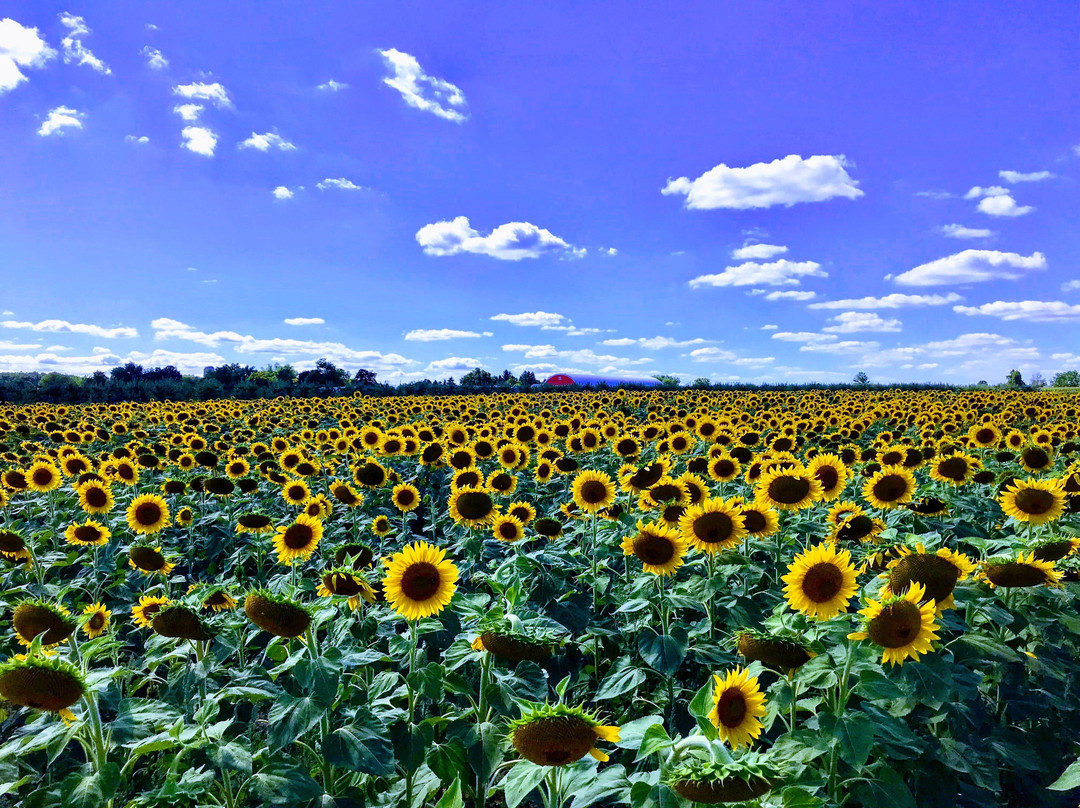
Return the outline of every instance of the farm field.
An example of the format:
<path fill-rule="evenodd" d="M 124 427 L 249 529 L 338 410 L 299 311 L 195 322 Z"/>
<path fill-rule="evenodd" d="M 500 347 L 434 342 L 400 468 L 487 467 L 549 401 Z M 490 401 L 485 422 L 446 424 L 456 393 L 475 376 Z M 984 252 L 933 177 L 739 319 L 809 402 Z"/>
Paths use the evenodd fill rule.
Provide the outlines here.
<path fill-rule="evenodd" d="M 0 407 L 0 806 L 491 806 L 664 808 L 730 802 L 779 808 L 1068 805 L 1062 791 L 1080 783 L 1078 556 L 1080 541 L 1080 397 L 1077 393 L 828 391 L 738 393 L 682 390 L 89 405 Z"/>

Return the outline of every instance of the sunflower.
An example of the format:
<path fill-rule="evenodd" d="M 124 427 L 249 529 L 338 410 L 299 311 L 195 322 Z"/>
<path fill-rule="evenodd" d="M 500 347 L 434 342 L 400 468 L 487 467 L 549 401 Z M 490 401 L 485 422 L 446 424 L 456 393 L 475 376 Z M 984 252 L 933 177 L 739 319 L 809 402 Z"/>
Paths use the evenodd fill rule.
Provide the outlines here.
<path fill-rule="evenodd" d="M 926 599 L 936 601 L 938 613 L 953 607 L 952 593 L 957 582 L 965 579 L 974 572 L 975 566 L 967 556 L 944 547 L 940 548 L 933 554 L 928 553 L 922 543 L 918 543 L 914 551 L 902 545 L 897 548 L 898 557 L 888 565 L 889 581 L 883 595 L 903 594 L 912 586 L 921 586 Z"/>
<path fill-rule="evenodd" d="M 554 518 L 547 517 L 536 520 L 533 526 L 537 533 L 549 540 L 553 540 L 562 536 L 563 532 L 563 523 L 559 520 Z"/>
<path fill-rule="evenodd" d="M 105 607 L 102 603 L 98 602 L 84 607 L 83 614 L 88 616 L 82 624 L 82 629 L 89 639 L 96 638 L 108 630 L 109 626 L 109 622 L 112 612 Z"/>
<path fill-rule="evenodd" d="M 998 498 L 999 504 L 1006 515 L 1018 521 L 1038 525 L 1058 519 L 1064 511 L 1066 497 L 1060 479 L 1035 480 L 1030 478 L 1024 481 L 1016 480 L 1004 489 Z"/>
<path fill-rule="evenodd" d="M 736 632 L 735 639 L 738 651 L 749 662 L 757 661 L 780 672 L 788 673 L 800 667 L 814 657 L 815 653 L 809 649 L 805 642 L 795 636 L 775 635 L 749 629 L 744 629 Z"/>
<path fill-rule="evenodd" d="M 856 571 L 851 561 L 850 550 L 838 550 L 832 543 L 823 543 L 796 556 L 783 579 L 785 583 L 785 595 L 791 608 L 801 612 L 816 620 L 828 620 L 846 610 L 857 589 Z"/>
<path fill-rule="evenodd" d="M 760 720 L 765 714 L 765 698 L 759 687 L 757 677 L 751 678 L 746 670 L 737 667 L 722 678 L 714 673 L 713 706 L 707 717 L 717 729 L 721 740 L 731 745 L 733 749 L 748 746 L 761 734 L 762 724 Z"/>
<path fill-rule="evenodd" d="M 707 554 L 715 554 L 738 544 L 747 533 L 745 522 L 746 518 L 739 506 L 720 498 L 709 498 L 686 509 L 679 519 L 678 524 L 681 535 L 684 542 Z"/>
<path fill-rule="evenodd" d="M 0 530 L 0 556 L 12 561 L 21 561 L 25 559 L 29 565 L 31 557 L 30 551 L 25 541 L 21 535 L 12 531 Z"/>
<path fill-rule="evenodd" d="M 982 562 L 979 577 L 987 581 L 991 588 L 1000 587 L 1010 588 L 1039 586 L 1043 585 L 1052 586 L 1060 583 L 1061 575 L 1052 562 L 1039 560 L 1033 553 L 1021 553 L 1014 559 L 993 559 Z"/>
<path fill-rule="evenodd" d="M 503 495 L 512 495 L 516 489 L 518 484 L 518 480 L 517 476 L 506 471 L 493 471 L 487 478 L 485 484 L 488 489 L 495 493 Z"/>
<path fill-rule="evenodd" d="M 409 545 L 382 562 L 388 567 L 382 584 L 386 599 L 395 610 L 407 619 L 414 620 L 438 614 L 448 605 L 456 589 L 458 571 L 453 562 L 445 558 L 446 551 L 422 541 Z"/>
<path fill-rule="evenodd" d="M 585 470 L 580 472 L 575 476 L 571 488 L 573 500 L 582 511 L 593 514 L 608 507 L 614 503 L 616 494 L 616 488 L 610 477 L 605 472 Z"/>
<path fill-rule="evenodd" d="M 290 566 L 298 561 L 302 562 L 307 560 L 316 550 L 323 535 L 323 526 L 321 521 L 302 513 L 288 526 L 278 527 L 273 541 L 280 563 Z"/>
<path fill-rule="evenodd" d="M 213 638 L 214 633 L 196 612 L 186 606 L 174 603 L 163 607 L 156 612 L 151 621 L 151 628 L 158 635 L 170 638 L 198 641 L 205 641 Z"/>
<path fill-rule="evenodd" d="M 43 460 L 38 460 L 31 465 L 25 473 L 27 484 L 30 490 L 41 493 L 54 490 L 62 484 L 63 479 L 60 470 L 50 462 Z"/>
<path fill-rule="evenodd" d="M 212 586 L 207 589 L 200 599 L 202 609 L 218 612 L 234 609 L 239 602 L 234 598 L 221 586 Z M 189 594 L 203 587 L 203 585 L 197 583 L 189 585 L 188 592 Z"/>
<path fill-rule="evenodd" d="M 371 603 L 375 602 L 375 593 L 371 586 L 352 568 L 336 567 L 324 573 L 320 584 L 317 590 L 318 595 L 324 597 L 342 596 L 348 598 L 347 604 L 351 611 L 359 608 L 361 599 Z"/>
<path fill-rule="evenodd" d="M 311 616 L 307 609 L 297 602 L 282 596 L 275 595 L 265 590 L 254 590 L 246 596 L 244 606 L 245 614 L 259 628 L 275 636 L 286 638 L 296 637 L 304 634 L 311 622 Z"/>
<path fill-rule="evenodd" d="M 491 523 L 497 515 L 499 511 L 491 495 L 486 489 L 478 487 L 461 488 L 451 493 L 448 505 L 450 514 L 456 523 L 471 527 L 482 527 Z"/>
<path fill-rule="evenodd" d="M 287 503 L 294 506 L 302 506 L 311 496 L 310 488 L 303 479 L 290 479 L 286 484 L 282 486 L 281 493 L 282 499 Z"/>
<path fill-rule="evenodd" d="M 783 510 L 801 510 L 812 506 L 814 502 L 823 496 L 823 488 L 821 482 L 812 474 L 801 467 L 789 468 L 776 467 L 764 472 L 758 479 L 756 485 L 756 502 Z"/>
<path fill-rule="evenodd" d="M 310 498 L 304 505 L 304 513 L 310 517 L 322 520 L 328 518 L 332 512 L 332 504 L 328 498 L 323 494 L 318 494 Z"/>
<path fill-rule="evenodd" d="M 859 611 L 865 618 L 862 630 L 849 634 L 847 639 L 866 640 L 883 649 L 882 664 L 901 665 L 909 658 L 918 661 L 921 654 L 931 652 L 933 641 L 939 639 L 936 631 L 940 628 L 935 621 L 935 600 L 927 597 L 922 585 L 916 583 L 911 585 L 905 594 L 886 597 L 881 601 L 870 600 L 868 606 Z"/>
<path fill-rule="evenodd" d="M 911 501 L 916 487 L 914 475 L 910 470 L 901 466 L 889 466 L 876 471 L 865 483 L 862 490 L 862 495 L 872 506 L 883 509 L 890 509 Z"/>
<path fill-rule="evenodd" d="M 545 766 L 570 766 L 587 754 L 600 761 L 607 761 L 609 756 L 595 747 L 596 740 L 619 742 L 619 727 L 602 725 L 595 713 L 588 712 L 581 707 L 571 707 L 561 704 L 554 705 L 531 703 L 523 703 L 521 717 L 510 723 L 509 740 L 520 755 L 534 764 Z"/>
<path fill-rule="evenodd" d="M 12 704 L 57 713 L 68 723 L 76 718 L 69 708 L 82 698 L 86 690 L 86 684 L 82 674 L 74 665 L 59 659 L 44 659 L 39 656 L 10 660 L 0 665 L 0 697 Z"/>
<path fill-rule="evenodd" d="M 953 452 L 936 458 L 931 468 L 930 473 L 932 479 L 955 486 L 963 485 L 970 481 L 981 465 L 977 458 L 971 456 L 961 452 Z"/>
<path fill-rule="evenodd" d="M 1053 450 L 1048 446 L 1033 445 L 1027 447 L 1020 452 L 1019 458 L 1020 464 L 1027 472 L 1036 474 L 1048 470 L 1053 463 Z"/>
<path fill-rule="evenodd" d="M 236 534 L 257 534 L 270 533 L 274 531 L 273 522 L 272 518 L 267 515 L 255 512 L 248 512 L 240 515 L 237 519 L 235 530 Z M 177 521 L 180 522 L 179 514 Z"/>
<path fill-rule="evenodd" d="M 1053 563 L 1076 553 L 1080 546 L 1080 539 L 1063 537 L 1053 537 L 1036 543 L 1031 549 L 1032 555 L 1038 560 Z"/>
<path fill-rule="evenodd" d="M 413 511 L 420 505 L 420 494 L 418 489 L 414 485 L 402 483 L 394 487 L 392 493 L 392 501 L 395 507 L 402 513 Z"/>
<path fill-rule="evenodd" d="M 351 509 L 357 507 L 362 504 L 364 500 L 364 496 L 353 488 L 348 483 L 339 481 L 331 484 L 331 492 L 335 499 L 340 503 Z"/>
<path fill-rule="evenodd" d="M 673 575 L 684 562 L 684 557 L 688 543 L 674 530 L 660 523 L 647 524 L 639 520 L 637 524 L 637 534 L 625 537 L 621 545 L 624 556 L 636 556 L 642 563 L 644 571 L 660 576 Z"/>
<path fill-rule="evenodd" d="M 863 512 L 851 515 L 844 519 L 832 529 L 828 537 L 831 541 L 844 542 L 873 542 L 887 527 L 886 523 L 880 519 L 870 517 Z"/>
<path fill-rule="evenodd" d="M 653 510 L 662 509 L 671 504 L 678 505 L 685 505 L 690 503 L 690 495 L 687 485 L 682 481 L 666 476 L 651 487 L 640 494 L 638 506 L 640 510 Z"/>
<path fill-rule="evenodd" d="M 914 513 L 924 516 L 940 516 L 948 513 L 949 507 L 947 502 L 936 497 L 930 496 L 926 496 L 908 503 L 904 507 Z"/>
<path fill-rule="evenodd" d="M 523 525 L 528 525 L 536 518 L 536 509 L 531 503 L 519 500 L 511 503 L 507 507 L 507 513 L 519 519 Z"/>
<path fill-rule="evenodd" d="M 495 656 L 515 662 L 526 661 L 541 662 L 551 657 L 554 652 L 556 636 L 554 632 L 543 630 L 529 630 L 508 620 L 482 621 L 478 629 L 478 635 L 471 645 L 474 650 L 483 650 Z"/>
<path fill-rule="evenodd" d="M 767 794 L 782 782 L 784 772 L 766 756 L 756 753 L 744 753 L 737 759 L 705 759 L 697 755 L 688 756 L 667 772 L 664 782 L 681 797 L 694 804 L 749 803 L 757 804 L 758 798 Z"/>
<path fill-rule="evenodd" d="M 831 454 L 819 454 L 806 467 L 807 473 L 815 477 L 820 484 L 822 489 L 821 498 L 826 501 L 831 501 L 839 498 L 845 487 L 850 476 L 850 471 L 840 458 Z"/>
<path fill-rule="evenodd" d="M 392 525 L 389 519 L 386 515 L 377 515 L 371 524 L 371 529 L 374 534 L 379 537 L 384 537 L 392 531 Z"/>
<path fill-rule="evenodd" d="M 764 538 L 775 534 L 779 529 L 779 515 L 775 510 L 765 505 L 755 502 L 747 503 L 743 502 L 741 496 L 731 499 L 731 504 L 737 508 L 743 517 L 744 527 L 747 535 L 756 538 Z"/>
<path fill-rule="evenodd" d="M 129 566 L 147 575 L 158 573 L 164 576 L 169 576 L 175 565 L 169 562 L 161 551 L 161 546 L 154 547 L 136 543 L 129 548 Z"/>
<path fill-rule="evenodd" d="M 334 565 L 339 566 L 347 566 L 354 569 L 364 569 L 373 565 L 374 554 L 369 546 L 359 543 L 349 543 L 336 548 L 334 556 Z"/>
<path fill-rule="evenodd" d="M 138 604 L 132 608 L 132 614 L 134 622 L 139 626 L 143 628 L 151 628 L 153 616 L 162 608 L 170 604 L 173 601 L 166 597 L 144 595 L 140 597 Z"/>
<path fill-rule="evenodd" d="M 177 512 L 176 521 L 177 525 L 182 526 L 190 525 L 193 520 L 194 516 L 193 510 L 189 507 L 183 507 Z"/>
<path fill-rule="evenodd" d="M 126 520 L 130 529 L 138 534 L 148 535 L 158 532 L 167 526 L 170 521 L 170 512 L 166 501 L 160 496 L 153 494 L 147 494 L 136 497 L 127 508 Z"/>
<path fill-rule="evenodd" d="M 67 544 L 81 547 L 100 546 L 108 544 L 111 533 L 104 525 L 92 520 L 87 520 L 83 523 L 70 524 L 65 531 L 65 540 Z"/>
<path fill-rule="evenodd" d="M 40 644 L 45 647 L 55 646 L 67 639 L 77 628 L 76 623 L 69 619 L 70 614 L 64 606 L 41 599 L 21 601 L 13 613 L 12 624 L 16 634 L 16 640 L 23 646 L 30 647 L 35 639 L 40 637 Z"/>
<path fill-rule="evenodd" d="M 112 509 L 115 501 L 109 484 L 105 481 L 91 480 L 76 487 L 80 506 L 87 514 L 96 515 L 107 513 Z"/>
<path fill-rule="evenodd" d="M 494 538 L 506 542 L 516 542 L 524 536 L 524 525 L 520 519 L 510 514 L 503 514 L 496 517 L 493 524 L 492 531 Z"/>

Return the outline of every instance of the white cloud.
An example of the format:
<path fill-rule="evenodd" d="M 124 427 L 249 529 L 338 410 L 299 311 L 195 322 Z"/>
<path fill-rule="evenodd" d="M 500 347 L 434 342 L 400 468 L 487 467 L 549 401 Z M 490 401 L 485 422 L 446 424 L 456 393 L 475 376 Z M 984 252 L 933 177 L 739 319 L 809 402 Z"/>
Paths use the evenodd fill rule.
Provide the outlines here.
<path fill-rule="evenodd" d="M 974 186 L 962 197 L 967 200 L 1003 195 L 1009 195 L 1012 191 L 1002 186 Z"/>
<path fill-rule="evenodd" d="M 218 82 L 210 83 L 202 83 L 196 82 L 188 85 L 178 85 L 173 87 L 173 94 L 189 100 L 196 100 L 207 101 L 219 108 L 231 108 L 232 103 L 224 86 Z"/>
<path fill-rule="evenodd" d="M 847 354 L 862 353 L 875 350 L 879 347 L 879 343 L 872 341 L 838 341 L 836 342 L 812 342 L 802 345 L 799 350 L 803 352 L 809 352 L 839 354 Z"/>
<path fill-rule="evenodd" d="M 192 122 L 197 121 L 201 113 L 205 107 L 201 104 L 191 103 L 175 105 L 173 111 L 181 117 L 185 121 Z"/>
<path fill-rule="evenodd" d="M 585 248 L 576 248 L 547 230 L 527 222 L 511 222 L 496 227 L 490 234 L 483 236 L 470 226 L 469 219 L 464 216 L 459 216 L 451 221 L 442 221 L 426 225 L 416 233 L 416 239 L 426 254 L 434 256 L 448 256 L 463 253 L 487 255 L 497 259 L 514 261 L 551 254 L 569 257 L 581 257 L 586 253 Z"/>
<path fill-rule="evenodd" d="M 988 215 L 999 217 L 1015 217 L 1024 215 L 1034 210 L 1034 206 L 1018 206 L 1014 198 L 1006 194 L 983 197 L 977 205 L 977 210 Z"/>
<path fill-rule="evenodd" d="M 0 327 L 16 329 L 26 329 L 38 332 L 45 332 L 56 333 L 63 332 L 84 334 L 102 338 L 132 338 L 138 336 L 137 329 L 129 327 L 121 327 L 107 328 L 90 324 L 73 323 L 63 320 L 51 319 L 34 323 L 8 320 L 0 321 Z"/>
<path fill-rule="evenodd" d="M 142 49 L 141 53 L 147 57 L 147 66 L 154 70 L 162 70 L 168 67 L 169 63 L 160 50 L 146 46 Z"/>
<path fill-rule="evenodd" d="M 738 260 L 745 260 L 768 259 L 787 252 L 788 248 L 784 246 L 759 243 L 760 244 L 749 244 L 737 249 L 732 252 L 731 257 Z"/>
<path fill-rule="evenodd" d="M 777 330 L 778 326 L 774 324 L 766 324 L 762 325 L 760 330 Z"/>
<path fill-rule="evenodd" d="M 722 273 L 699 276 L 689 282 L 690 288 L 762 285 L 798 285 L 801 277 L 827 277 L 828 273 L 822 270 L 819 264 L 812 261 L 794 262 L 783 259 L 768 263 L 746 262 L 740 265 L 726 267 Z"/>
<path fill-rule="evenodd" d="M 1061 287 L 1062 291 L 1067 292 L 1072 291 L 1076 291 L 1080 290 L 1080 280 L 1071 280 L 1063 283 Z"/>
<path fill-rule="evenodd" d="M 618 249 L 613 247 L 606 248 L 601 248 L 601 253 L 607 256 L 613 257 L 618 254 Z"/>
<path fill-rule="evenodd" d="M 404 340 L 421 342 L 442 341 L 463 338 L 477 338 L 494 336 L 492 332 L 478 332 L 465 330 L 445 329 L 414 329 L 405 334 Z"/>
<path fill-rule="evenodd" d="M 900 332 L 903 324 L 897 319 L 885 319 L 873 312 L 848 311 L 834 316 L 829 319 L 837 325 L 824 327 L 823 331 L 831 333 L 884 332 Z"/>
<path fill-rule="evenodd" d="M 466 120 L 468 116 L 464 111 L 466 107 L 466 99 L 461 89 L 449 82 L 424 73 L 415 57 L 395 49 L 378 51 L 394 74 L 384 78 L 383 82 L 401 93 L 406 103 L 415 108 L 430 112 L 444 119 L 460 123 Z"/>
<path fill-rule="evenodd" d="M 275 133 L 256 134 L 254 131 L 251 136 L 239 144 L 238 149 L 252 148 L 262 152 L 265 152 L 272 148 L 275 148 L 282 151 L 289 151 L 296 150 L 296 146 Z"/>
<path fill-rule="evenodd" d="M 996 301 L 975 307 L 963 306 L 954 306 L 953 310 L 962 315 L 984 315 L 998 317 L 1005 321 L 1023 320 L 1035 322 L 1066 322 L 1080 319 L 1080 304 L 1072 305 L 1059 301 L 1036 301 L 1029 300 L 1016 302 Z"/>
<path fill-rule="evenodd" d="M 286 186 L 278 186 L 272 190 L 273 197 L 279 200 L 285 200 L 293 198 L 294 192 Z"/>
<path fill-rule="evenodd" d="M 183 129 L 181 133 L 184 140 L 181 147 L 206 157 L 213 157 L 218 137 L 210 128 L 189 126 Z"/>
<path fill-rule="evenodd" d="M 149 142 L 149 138 L 146 136 L 137 136 L 129 134 L 125 136 L 125 142 L 138 145 L 144 145 Z"/>
<path fill-rule="evenodd" d="M 947 237 L 959 239 L 987 238 L 994 234 L 992 230 L 980 228 L 972 228 L 957 224 L 948 224 L 940 227 L 939 230 Z"/>
<path fill-rule="evenodd" d="M 42 347 L 41 343 L 20 343 L 4 340 L 0 340 L 0 351 L 40 350 Z M 48 352 L 54 352 L 58 350 L 67 350 L 59 346 L 50 346 Z"/>
<path fill-rule="evenodd" d="M 894 280 L 901 285 L 922 286 L 980 282 L 999 279 L 1014 280 L 1022 277 L 1025 271 L 1044 269 L 1047 264 L 1045 256 L 1038 251 L 1027 257 L 1014 253 L 997 251 L 968 249 L 956 254 L 923 264 L 898 276 Z"/>
<path fill-rule="evenodd" d="M 557 326 L 565 319 L 563 315 L 559 314 L 540 311 L 515 314 L 509 314 L 501 313 L 488 318 L 493 321 L 504 321 L 516 326 L 531 326 L 548 327 Z"/>
<path fill-rule="evenodd" d="M 112 72 L 109 67 L 82 44 L 82 37 L 90 33 L 90 29 L 86 26 L 84 18 L 67 13 L 60 13 L 59 17 L 61 24 L 69 29 L 69 33 L 61 40 L 64 62 L 70 64 L 85 65 L 100 73 L 108 75 Z"/>
<path fill-rule="evenodd" d="M 196 330 L 191 326 L 180 321 L 168 318 L 157 318 L 151 322 L 151 326 L 154 330 L 154 340 L 177 339 L 194 342 L 210 347 L 218 347 L 221 343 L 238 344 L 254 338 L 245 336 L 233 331 L 221 331 L 209 333 Z"/>
<path fill-rule="evenodd" d="M 832 301 L 826 301 L 810 304 L 808 309 L 860 309 L 864 310 L 887 309 L 893 309 L 911 306 L 927 306 L 944 305 L 959 301 L 963 298 L 954 292 L 944 295 L 926 295 L 893 293 L 882 297 L 874 297 L 870 296 L 854 299 L 844 299 Z"/>
<path fill-rule="evenodd" d="M 506 344 L 502 346 L 503 351 L 524 353 L 524 359 L 559 359 L 564 360 L 564 364 L 621 367 L 646 364 L 653 362 L 651 358 L 632 359 L 608 354 L 598 354 L 590 349 L 568 350 L 560 350 L 549 344 L 543 345 Z"/>
<path fill-rule="evenodd" d="M 659 336 L 651 338 L 640 338 L 636 339 L 626 338 L 610 339 L 602 341 L 603 345 L 611 347 L 626 347 L 632 345 L 637 345 L 648 350 L 654 350 L 675 347 L 685 347 L 707 343 L 711 341 L 700 338 L 681 341 L 666 337 Z"/>
<path fill-rule="evenodd" d="M 288 325 L 296 326 L 317 325 L 325 324 L 324 318 L 310 318 L 299 317 L 295 318 L 286 318 L 283 322 Z"/>
<path fill-rule="evenodd" d="M 998 172 L 1000 178 L 1012 184 L 1023 182 L 1035 182 L 1053 178 L 1055 175 L 1051 172 L 1046 170 L 1028 173 L 1019 172 L 1010 170 L 1002 170 Z"/>
<path fill-rule="evenodd" d="M 953 339 L 929 342 L 922 344 L 875 351 L 864 356 L 859 362 L 868 367 L 887 367 L 924 358 L 962 360 L 957 370 L 968 372 L 994 372 L 1003 363 L 1029 361 L 1039 358 L 1038 348 L 1022 345 L 1014 339 L 997 334 L 980 332 L 963 334 Z"/>
<path fill-rule="evenodd" d="M 468 372 L 478 367 L 482 367 L 483 363 L 478 359 L 466 357 L 458 357 L 454 356 L 438 360 L 432 361 L 424 371 L 428 373 Z"/>
<path fill-rule="evenodd" d="M 813 291 L 779 291 L 767 292 L 763 289 L 752 289 L 750 295 L 764 295 L 764 300 L 773 302 L 781 300 L 804 301 L 808 301 L 814 299 L 818 294 Z"/>
<path fill-rule="evenodd" d="M 56 56 L 56 51 L 48 46 L 40 36 L 37 28 L 25 27 L 11 18 L 0 19 L 0 95 L 11 90 L 21 83 L 28 80 L 19 67 L 40 68 L 45 66 L 46 62 Z"/>
<path fill-rule="evenodd" d="M 827 342 L 836 341 L 838 338 L 833 334 L 829 334 L 814 332 L 778 332 L 772 334 L 771 338 L 782 341 L 810 343 Z"/>
<path fill-rule="evenodd" d="M 0 355 L 0 371 L 45 372 L 56 372 L 87 375 L 99 370 L 106 371 L 113 367 L 132 361 L 147 367 L 175 366 L 182 372 L 200 374 L 205 366 L 222 364 L 225 360 L 220 355 L 213 353 L 181 353 L 165 351 L 143 352 L 134 352 L 121 356 L 103 348 L 94 348 L 91 354 L 86 356 L 61 356 L 51 349 L 36 355 Z M 57 350 L 70 350 L 61 346 L 51 346 Z"/>
<path fill-rule="evenodd" d="M 950 198 L 954 195 L 950 192 L 939 190 L 929 190 L 925 191 L 921 191 L 915 192 L 915 196 L 936 199 L 943 199 Z"/>
<path fill-rule="evenodd" d="M 346 83 L 336 81 L 331 78 L 326 82 L 317 86 L 317 90 L 335 92 L 346 89 L 350 86 Z"/>
<path fill-rule="evenodd" d="M 84 128 L 82 122 L 86 114 L 65 106 L 59 106 L 49 111 L 48 116 L 37 131 L 38 135 L 45 137 L 54 134 L 64 135 L 64 130 L 69 128 L 80 129 Z"/>
<path fill-rule="evenodd" d="M 845 170 L 849 163 L 843 155 L 817 155 L 806 158 L 793 154 L 769 163 L 758 163 L 742 168 L 733 168 L 721 163 L 694 180 L 685 177 L 669 180 L 661 192 L 666 195 L 683 194 L 687 197 L 685 204 L 689 209 L 738 209 L 761 208 L 777 205 L 791 206 L 797 203 L 823 201 L 839 196 L 854 199 L 865 195 Z"/>
<path fill-rule="evenodd" d="M 328 178 L 316 184 L 316 187 L 321 190 L 334 189 L 356 191 L 369 190 L 363 186 L 358 185 L 345 178 Z"/>
<path fill-rule="evenodd" d="M 740 357 L 733 351 L 715 347 L 693 349 L 688 356 L 695 362 L 726 362 L 742 366 L 762 366 L 775 361 L 775 357 Z"/>

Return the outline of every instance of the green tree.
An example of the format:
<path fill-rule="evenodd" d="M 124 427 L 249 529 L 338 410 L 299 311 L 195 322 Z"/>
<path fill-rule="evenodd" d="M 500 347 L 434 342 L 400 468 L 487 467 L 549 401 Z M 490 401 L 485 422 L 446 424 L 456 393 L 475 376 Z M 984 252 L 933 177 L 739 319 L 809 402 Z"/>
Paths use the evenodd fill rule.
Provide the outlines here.
<path fill-rule="evenodd" d="M 865 372 L 861 371 L 854 376 L 853 380 L 853 384 L 857 386 L 865 386 L 869 384 L 869 377 Z"/>
<path fill-rule="evenodd" d="M 1052 386 L 1057 387 L 1080 387 L 1080 371 L 1072 370 L 1057 373 L 1052 380 Z"/>
<path fill-rule="evenodd" d="M 674 388 L 678 387 L 680 383 L 678 378 L 671 375 L 662 374 L 652 376 L 665 388 Z"/>
<path fill-rule="evenodd" d="M 1020 371 L 1016 369 L 1012 369 L 1009 373 L 1005 382 L 1005 386 L 1010 389 L 1026 389 L 1027 386 L 1022 377 Z"/>

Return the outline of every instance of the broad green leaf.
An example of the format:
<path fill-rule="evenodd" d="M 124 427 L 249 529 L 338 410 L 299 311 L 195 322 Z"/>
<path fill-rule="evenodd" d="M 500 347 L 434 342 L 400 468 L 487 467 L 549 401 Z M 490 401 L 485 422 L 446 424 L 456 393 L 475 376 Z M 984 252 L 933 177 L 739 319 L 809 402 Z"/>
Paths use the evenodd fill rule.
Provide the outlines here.
<path fill-rule="evenodd" d="M 263 768 L 250 779 L 250 790 L 257 799 L 275 805 L 297 806 L 305 804 L 323 793 L 322 787 L 312 779 L 309 773 L 300 767 L 278 762 L 272 762 Z"/>
<path fill-rule="evenodd" d="M 113 798 L 121 779 L 120 768 L 116 763 L 109 762 L 103 765 L 99 772 L 81 772 L 70 775 L 63 781 L 62 790 L 65 805 L 74 808 L 100 808 Z"/>
<path fill-rule="evenodd" d="M 659 634 L 651 628 L 645 628 L 638 638 L 638 649 L 644 661 L 656 671 L 666 676 L 672 675 L 678 670 L 686 656 L 687 650 L 686 634 L 685 629 L 673 628 L 670 634 Z"/>
<path fill-rule="evenodd" d="M 455 779 L 434 808 L 464 808 L 465 803 L 462 797 L 461 783 L 459 779 Z"/>
<path fill-rule="evenodd" d="M 182 718 L 181 713 L 175 707 L 160 701 L 137 698 L 128 698 L 120 701 L 116 716 L 111 723 L 111 727 L 114 739 L 122 744 L 145 738 L 158 732 L 171 725 Z"/>
<path fill-rule="evenodd" d="M 652 754 L 669 748 L 674 745 L 674 742 L 669 736 L 662 724 L 653 724 L 646 729 L 637 753 L 636 760 L 641 760 Z"/>
<path fill-rule="evenodd" d="M 888 766 L 883 766 L 865 772 L 863 775 L 866 779 L 855 783 L 852 789 L 855 797 L 862 805 L 875 806 L 889 806 L 889 808 L 918 808 L 913 795 L 900 774 Z"/>
<path fill-rule="evenodd" d="M 528 761 L 521 761 L 511 768 L 502 782 L 506 804 L 506 808 L 516 808 L 545 778 L 547 771 L 546 767 L 539 766 Z"/>
<path fill-rule="evenodd" d="M 681 808 L 685 803 L 680 797 L 665 784 L 652 785 L 647 782 L 636 782 L 630 790 L 630 802 L 631 808 Z"/>
<path fill-rule="evenodd" d="M 1073 763 L 1064 771 L 1060 777 L 1046 788 L 1057 791 L 1065 791 L 1080 788 L 1080 759 Z"/>
<path fill-rule="evenodd" d="M 275 751 L 282 749 L 316 725 L 327 711 L 326 707 L 310 696 L 298 697 L 286 695 L 281 697 L 271 707 L 269 715 L 269 728 L 268 739 L 270 748 Z"/>
<path fill-rule="evenodd" d="M 616 665 L 601 684 L 594 698 L 597 701 L 612 699 L 634 690 L 646 680 L 647 674 L 642 670 L 635 667 L 630 659 L 623 657 Z"/>
<path fill-rule="evenodd" d="M 336 728 L 323 739 L 322 753 L 330 763 L 352 771 L 385 776 L 391 775 L 394 770 L 394 751 L 385 727 L 369 710 L 361 709 L 350 724 Z"/>
<path fill-rule="evenodd" d="M 818 718 L 822 733 L 833 744 L 837 746 L 841 758 L 857 770 L 865 765 L 874 742 L 875 733 L 874 724 L 864 712 L 848 710 L 838 717 L 830 713 L 821 713 Z"/>

